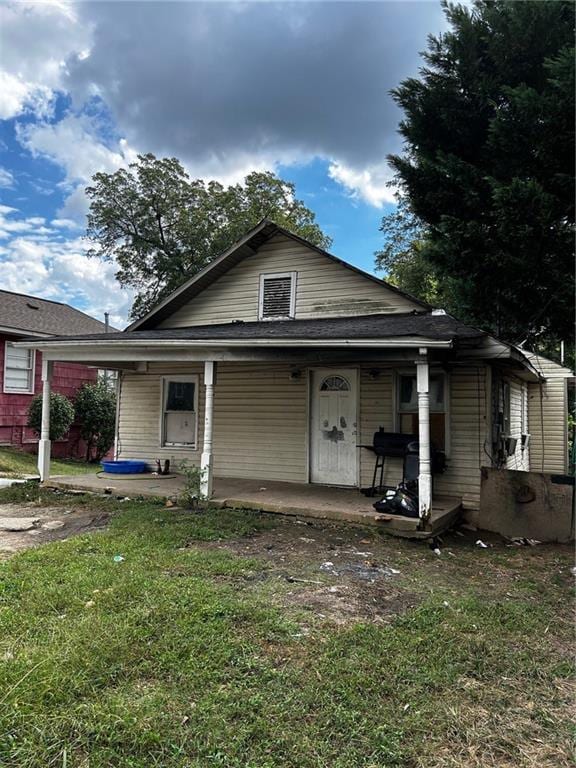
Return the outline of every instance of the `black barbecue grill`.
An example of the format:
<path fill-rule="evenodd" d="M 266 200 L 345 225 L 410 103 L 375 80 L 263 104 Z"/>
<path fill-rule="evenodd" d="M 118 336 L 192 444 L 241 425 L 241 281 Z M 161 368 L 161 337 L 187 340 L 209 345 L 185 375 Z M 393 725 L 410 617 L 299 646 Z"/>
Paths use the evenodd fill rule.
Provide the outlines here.
<path fill-rule="evenodd" d="M 375 462 L 372 483 L 371 487 L 366 491 L 366 495 L 372 496 L 379 492 L 383 492 L 392 486 L 383 486 L 385 462 L 387 458 L 400 458 L 404 459 L 409 444 L 418 440 L 417 436 L 391 432 L 385 432 L 383 428 L 374 433 L 372 445 L 360 445 L 359 447 L 367 449 L 375 454 Z M 376 485 L 376 479 L 380 471 L 379 485 Z"/>
<path fill-rule="evenodd" d="M 414 472 L 413 465 L 418 463 L 418 436 L 410 434 L 404 434 L 392 432 L 385 432 L 381 426 L 378 431 L 374 433 L 372 445 L 359 445 L 358 447 L 367 449 L 375 454 L 375 462 L 372 483 L 371 487 L 364 491 L 366 495 L 373 496 L 377 493 L 382 493 L 393 487 L 383 485 L 385 463 L 387 458 L 403 458 L 403 475 L 407 473 L 406 458 L 408 454 L 411 460 L 410 475 Z M 432 473 L 444 472 L 445 460 L 444 453 L 431 448 Z M 375 483 L 380 472 L 379 485 Z M 403 482 L 407 479 L 404 475 Z"/>

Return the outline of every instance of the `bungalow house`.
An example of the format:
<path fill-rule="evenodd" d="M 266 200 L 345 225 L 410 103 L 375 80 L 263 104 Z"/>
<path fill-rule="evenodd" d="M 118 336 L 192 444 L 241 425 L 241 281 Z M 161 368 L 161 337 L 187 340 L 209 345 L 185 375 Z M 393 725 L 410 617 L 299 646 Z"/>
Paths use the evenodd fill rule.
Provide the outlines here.
<path fill-rule="evenodd" d="M 23 349 L 16 346 L 16 342 L 24 340 L 39 340 L 55 336 L 82 333 L 90 334 L 105 332 L 105 324 L 68 305 L 58 302 L 0 289 L 0 445 L 8 445 L 31 451 L 36 449 L 37 435 L 27 425 L 28 408 L 35 395 L 42 391 L 42 354 L 30 348 Z M 59 362 L 54 366 L 52 386 L 54 391 L 72 398 L 83 383 L 96 381 L 97 370 L 75 362 Z M 72 456 L 82 452 L 78 427 L 74 424 L 69 433 L 55 444 L 54 451 L 58 456 Z"/>
<path fill-rule="evenodd" d="M 470 511 L 478 507 L 482 466 L 499 466 L 563 473 L 567 467 L 567 369 L 488 335 L 329 254 L 266 219 L 243 238 L 123 332 L 42 339 L 24 346 L 42 349 L 44 391 L 49 392 L 54 362 L 79 362 L 120 371 L 116 456 L 144 460 L 152 467 L 157 459 L 188 460 L 203 469 L 203 491 L 209 496 L 222 478 L 252 478 L 264 485 L 279 481 L 296 485 L 334 486 L 365 489 L 374 483 L 374 432 L 417 435 L 420 526 L 434 513 L 435 499 L 447 497 Z M 46 428 L 40 443 L 40 474 L 48 479 L 50 446 Z M 395 484 L 400 478 L 402 461 L 391 459 L 385 462 L 384 483 Z M 445 455 L 445 471 L 433 476 L 434 455 Z"/>

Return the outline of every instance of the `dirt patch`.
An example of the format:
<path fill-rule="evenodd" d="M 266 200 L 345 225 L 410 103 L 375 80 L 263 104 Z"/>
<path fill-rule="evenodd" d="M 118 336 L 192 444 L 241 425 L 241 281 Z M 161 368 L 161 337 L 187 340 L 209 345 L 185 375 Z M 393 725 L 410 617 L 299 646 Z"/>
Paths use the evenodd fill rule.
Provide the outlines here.
<path fill-rule="evenodd" d="M 495 534 L 464 529 L 449 533 L 433 543 L 392 538 L 377 531 L 322 521 L 300 520 L 275 516 L 275 526 L 249 537 L 201 544 L 191 541 L 189 546 L 197 548 L 221 548 L 264 563 L 262 569 L 251 573 L 247 584 L 267 584 L 270 601 L 304 612 L 303 623 L 313 624 L 315 620 L 344 624 L 360 621 L 387 623 L 435 593 L 448 602 L 460 596 L 464 582 L 482 597 L 488 588 L 492 596 L 506 602 L 518 599 L 538 601 L 539 597 L 531 581 L 546 583 L 552 579 L 570 581 L 571 575 L 566 558 L 572 551 L 564 545 L 515 546 Z M 485 549 L 477 544 L 478 538 L 488 544 Z"/>
<path fill-rule="evenodd" d="M 268 582 L 270 599 L 276 603 L 302 612 L 303 629 L 305 633 L 307 622 L 326 621 L 339 625 L 360 621 L 387 623 L 421 601 L 420 596 L 401 582 L 402 572 L 393 549 L 388 541 L 375 532 L 332 524 L 326 522 L 314 523 L 282 518 L 278 518 L 278 523 L 274 528 L 248 538 L 200 544 L 191 541 L 190 546 L 225 549 L 239 555 L 265 561 L 262 571 L 250 574 L 249 582 Z"/>
<path fill-rule="evenodd" d="M 23 504 L 8 504 L 0 505 L 0 518 L 3 524 L 0 528 L 0 558 L 6 557 L 13 553 L 53 541 L 61 540 L 103 527 L 108 523 L 109 514 L 88 509 L 40 507 L 35 501 Z"/>

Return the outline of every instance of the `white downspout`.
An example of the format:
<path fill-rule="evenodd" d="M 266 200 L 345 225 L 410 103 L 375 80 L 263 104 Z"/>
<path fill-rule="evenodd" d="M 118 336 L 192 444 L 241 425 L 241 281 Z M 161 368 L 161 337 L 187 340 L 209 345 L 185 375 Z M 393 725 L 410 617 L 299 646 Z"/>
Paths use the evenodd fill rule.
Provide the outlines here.
<path fill-rule="evenodd" d="M 200 486 L 200 491 L 203 498 L 211 498 L 213 491 L 213 421 L 214 399 L 214 391 L 216 372 L 216 363 L 213 361 L 205 361 L 204 372 L 205 398 L 205 412 L 204 425 L 203 448 L 201 456 L 201 468 L 202 474 Z"/>
<path fill-rule="evenodd" d="M 430 516 L 432 505 L 432 484 L 431 461 L 430 428 L 429 372 L 429 366 L 426 348 L 420 348 L 421 358 L 416 362 L 417 372 L 418 412 L 419 420 L 419 475 L 418 479 L 419 501 L 419 517 L 426 521 Z"/>
<path fill-rule="evenodd" d="M 42 364 L 42 401 L 41 430 L 40 439 L 38 445 L 38 469 L 41 482 L 43 482 L 49 478 L 50 472 L 50 456 L 51 452 L 50 429 L 50 404 L 51 382 L 53 367 L 53 362 L 43 359 Z"/>

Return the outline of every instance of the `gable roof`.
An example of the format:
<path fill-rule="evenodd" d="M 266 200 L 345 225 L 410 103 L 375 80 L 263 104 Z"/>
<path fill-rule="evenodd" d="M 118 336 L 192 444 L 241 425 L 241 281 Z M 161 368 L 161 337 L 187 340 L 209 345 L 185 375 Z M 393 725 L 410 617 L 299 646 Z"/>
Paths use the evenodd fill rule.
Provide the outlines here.
<path fill-rule="evenodd" d="M 0 289 L 0 328 L 18 335 L 33 336 L 66 336 L 79 333 L 102 333 L 105 329 L 105 324 L 69 305 L 63 303 Z"/>
<path fill-rule="evenodd" d="M 279 234 L 289 238 L 319 253 L 327 258 L 391 291 L 406 297 L 424 310 L 431 310 L 429 305 L 381 279 L 344 261 L 286 229 L 267 219 L 264 219 L 243 237 L 199 272 L 161 301 L 148 313 L 127 327 L 125 331 L 141 330 L 149 328 L 165 319 L 233 267 L 249 256 L 255 254 L 262 245 L 274 236 Z"/>

